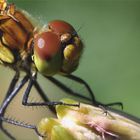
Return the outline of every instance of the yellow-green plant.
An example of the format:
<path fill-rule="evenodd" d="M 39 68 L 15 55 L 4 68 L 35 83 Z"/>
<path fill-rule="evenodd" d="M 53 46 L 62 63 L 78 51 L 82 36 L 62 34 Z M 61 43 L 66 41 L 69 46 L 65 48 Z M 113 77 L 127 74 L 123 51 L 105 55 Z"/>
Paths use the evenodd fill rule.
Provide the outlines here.
<path fill-rule="evenodd" d="M 56 107 L 57 116 L 58 118 L 57 119 L 51 118 L 46 118 L 42 119 L 38 126 L 38 130 L 40 134 L 44 136 L 45 137 L 40 137 L 40 140 L 140 140 L 140 124 L 130 119 L 112 111 L 107 110 L 107 114 L 104 114 L 104 110 L 100 108 L 85 104 L 81 103 L 79 109 L 78 107 L 66 106 L 60 105 Z M 66 99 L 64 99 L 63 102 L 70 103 L 76 103 L 78 102 L 72 100 Z"/>

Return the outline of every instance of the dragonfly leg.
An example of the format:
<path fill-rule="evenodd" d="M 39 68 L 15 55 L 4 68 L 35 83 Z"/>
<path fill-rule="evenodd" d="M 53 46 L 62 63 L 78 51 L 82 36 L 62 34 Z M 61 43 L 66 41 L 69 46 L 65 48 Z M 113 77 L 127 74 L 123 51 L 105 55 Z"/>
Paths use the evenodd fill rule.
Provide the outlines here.
<path fill-rule="evenodd" d="M 36 80 L 36 76 L 33 75 L 29 80 L 28 86 L 27 87 L 24 93 L 22 101 L 22 104 L 26 106 L 51 106 L 62 105 L 75 106 L 79 107 L 79 103 L 77 104 L 70 104 L 59 101 L 56 101 L 52 102 L 54 101 L 44 102 L 28 102 L 28 98 L 29 98 L 30 91 L 33 85 L 35 80 Z"/>
<path fill-rule="evenodd" d="M 42 137 L 44 136 L 40 134 L 37 129 L 35 125 L 28 124 L 14 120 L 13 120 L 9 118 L 4 117 L 0 117 L 0 120 L 10 124 L 22 127 L 35 130 L 35 131 L 37 134 L 38 135 Z M 14 138 L 13 140 L 15 140 Z"/>
<path fill-rule="evenodd" d="M 15 139 L 8 131 L 4 129 L 2 125 L 3 119 L 1 119 L 5 117 L 3 117 L 8 106 L 13 99 L 25 83 L 27 82 L 28 78 L 26 75 L 21 82 L 15 87 L 16 82 L 15 84 L 13 83 L 11 83 L 9 89 L 11 91 L 8 91 L 6 96 L 7 96 L 3 102 L 1 107 L 0 108 L 0 127 L 3 132 L 10 138 L 13 140 Z M 15 81 L 13 80 L 17 78 L 14 77 L 12 81 Z"/>
<path fill-rule="evenodd" d="M 72 95 L 76 97 L 78 97 L 82 99 L 84 99 L 88 101 L 92 102 L 92 99 L 89 98 L 78 93 L 74 91 L 70 88 L 68 87 L 64 84 L 58 80 L 53 77 L 45 77 L 58 87 L 62 90 L 67 94 Z"/>
<path fill-rule="evenodd" d="M 81 78 L 70 74 L 71 75 L 66 75 L 67 78 L 77 82 L 83 85 L 84 85 L 88 92 L 88 94 L 89 94 L 92 101 L 93 105 L 96 105 L 94 106 L 98 105 L 98 103 L 95 98 L 94 94 L 89 85 L 82 79 Z"/>
<path fill-rule="evenodd" d="M 16 70 L 16 72 L 11 82 L 10 81 L 10 85 L 8 89 L 5 97 L 4 100 L 7 99 L 8 96 L 10 95 L 14 88 L 19 79 L 19 71 Z"/>
<path fill-rule="evenodd" d="M 17 94 L 19 91 L 24 85 L 28 80 L 29 77 L 27 76 L 25 76 L 22 80 L 14 89 L 4 101 L 1 107 L 0 108 L 0 115 L 1 117 L 6 110 L 8 106 L 13 99 Z"/>
<path fill-rule="evenodd" d="M 19 71 L 16 70 L 16 72 L 11 82 L 10 81 L 10 85 L 8 89 L 5 97 L 3 101 L 4 102 L 6 100 L 13 90 L 19 78 Z M 13 140 L 15 140 L 15 138 L 10 134 L 11 133 L 7 131 L 3 126 L 2 121 L 0 121 L 0 126 L 1 132 L 2 130 L 4 134 L 8 137 Z M 4 117 L 5 111 L 4 109 L 3 112 L 1 115 L 3 115 Z"/>
<path fill-rule="evenodd" d="M 44 102 L 50 102 L 49 98 L 47 96 L 42 89 L 36 79 L 34 82 L 34 86 L 38 92 L 36 92 L 40 95 Z M 49 109 L 54 113 L 56 113 L 54 106 L 49 106 Z"/>
<path fill-rule="evenodd" d="M 25 76 L 20 82 L 14 89 L 13 88 L 9 88 L 12 89 L 14 90 L 10 93 L 9 94 L 9 95 L 4 101 L 0 109 L 0 122 L 4 122 L 14 125 L 27 128 L 32 129 L 34 129 L 36 133 L 40 136 L 42 136 L 38 131 L 35 125 L 32 125 L 24 123 L 19 121 L 13 120 L 10 118 L 8 118 L 4 117 L 4 114 L 8 106 L 13 99 L 17 94 L 19 91 L 25 84 L 28 80 L 29 78 L 29 76 Z M 1 129 L 11 140 L 15 140 L 15 139 L 8 131 L 4 129 L 2 125 L 1 124 Z M 39 91 L 39 87 L 38 89 L 37 84 L 34 84 L 37 86 L 35 86 Z"/>
<path fill-rule="evenodd" d="M 67 75 L 66 77 L 77 82 L 82 84 L 87 88 L 88 92 L 89 93 L 92 100 L 93 105 L 97 106 L 101 107 L 99 106 L 107 107 L 117 105 L 117 106 L 121 106 L 122 110 L 123 108 L 123 104 L 121 102 L 117 102 L 105 104 L 101 103 L 97 101 L 96 100 L 94 96 L 94 94 L 90 87 L 85 81 L 78 77 L 73 75 Z"/>
<path fill-rule="evenodd" d="M 114 103 L 110 103 L 103 105 L 108 107 L 113 106 L 120 106 L 123 111 L 123 103 L 119 102 L 112 102 Z"/>

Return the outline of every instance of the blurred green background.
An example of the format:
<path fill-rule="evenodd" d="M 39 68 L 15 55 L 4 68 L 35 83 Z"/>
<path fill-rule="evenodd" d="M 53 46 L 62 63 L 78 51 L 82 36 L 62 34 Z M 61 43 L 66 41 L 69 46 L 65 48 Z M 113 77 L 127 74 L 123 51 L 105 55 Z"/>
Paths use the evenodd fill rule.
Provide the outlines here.
<path fill-rule="evenodd" d="M 134 115 L 140 118 L 140 113 L 139 109 L 140 105 L 140 13 L 140 0 L 9 0 L 9 2 L 15 3 L 18 8 L 26 10 L 29 13 L 42 24 L 47 24 L 48 21 L 55 19 L 61 19 L 69 22 L 78 30 L 80 27 L 79 33 L 85 45 L 84 53 L 78 70 L 74 74 L 79 76 L 86 81 L 87 81 L 93 90 L 98 101 L 105 103 L 120 101 L 124 104 L 124 111 Z M 4 68 L 0 67 L 0 79 L 6 79 L 1 82 L 0 87 L 1 96 L 4 96 L 4 88 L 7 84 L 6 80 L 9 81 L 14 73 Z M 59 96 L 59 94 L 54 94 L 54 97 Z M 28 138 L 18 138 L 21 139 L 30 139 Z"/>

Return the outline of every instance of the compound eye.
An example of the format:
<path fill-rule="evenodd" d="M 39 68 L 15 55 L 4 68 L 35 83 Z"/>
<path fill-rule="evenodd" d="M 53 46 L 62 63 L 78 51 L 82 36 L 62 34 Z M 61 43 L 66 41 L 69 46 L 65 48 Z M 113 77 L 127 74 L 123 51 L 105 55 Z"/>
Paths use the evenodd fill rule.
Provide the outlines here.
<path fill-rule="evenodd" d="M 52 32 L 43 32 L 43 33 L 36 35 L 34 41 L 34 49 L 36 54 L 38 54 L 38 56 L 42 59 L 50 60 L 48 59 L 50 59 L 60 51 L 60 44 L 61 44 L 59 36 L 55 34 Z"/>
<path fill-rule="evenodd" d="M 71 34 L 75 33 L 75 31 L 73 27 L 68 23 L 64 21 L 60 20 L 53 20 L 55 21 L 51 21 L 48 25 L 51 30 L 57 34 L 60 35 L 67 33 Z"/>

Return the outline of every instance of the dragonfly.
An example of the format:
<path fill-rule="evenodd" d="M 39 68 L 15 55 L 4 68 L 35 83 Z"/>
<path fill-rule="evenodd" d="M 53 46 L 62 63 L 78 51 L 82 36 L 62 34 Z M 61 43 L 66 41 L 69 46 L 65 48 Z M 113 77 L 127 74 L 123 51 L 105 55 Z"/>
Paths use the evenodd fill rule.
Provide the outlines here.
<path fill-rule="evenodd" d="M 55 20 L 51 21 L 44 27 L 38 29 L 30 20 L 26 14 L 21 10 L 17 10 L 15 4 L 11 4 L 4 0 L 0 0 L 0 65 L 8 67 L 15 71 L 15 73 L 12 79 L 0 109 L 0 128 L 10 139 L 15 140 L 15 137 L 3 127 L 3 121 L 14 125 L 32 129 L 39 135 L 40 135 L 35 125 L 25 124 L 21 122 L 7 118 L 4 116 L 7 109 L 9 105 L 14 98 L 25 84 L 28 83 L 27 87 L 23 94 L 22 105 L 27 106 L 48 106 L 50 110 L 54 112 L 54 106 L 58 105 L 62 105 L 79 106 L 79 104 L 67 104 L 63 102 L 59 101 L 50 101 L 46 93 L 42 89 L 37 79 L 38 72 L 66 93 L 86 100 L 90 102 L 96 106 L 103 104 L 96 101 L 93 92 L 88 84 L 82 79 L 70 73 L 74 72 L 78 68 L 80 59 L 82 55 L 84 48 L 83 42 L 72 25 L 65 21 L 61 20 Z M 52 76 L 56 75 L 56 74 L 78 83 L 84 85 L 87 90 L 90 97 L 84 96 L 74 91 L 65 84 Z M 42 102 L 33 102 L 29 101 L 30 92 L 33 86 L 34 86 L 43 100 Z M 25 72 L 25 76 L 20 80 L 19 80 L 21 72 Z M 114 104 L 108 104 L 109 105 L 113 105 Z M 121 103 L 114 103 L 119 104 Z"/>
<path fill-rule="evenodd" d="M 9 3 L 5 0 L 0 0 L 0 64 L 8 67 L 15 71 L 15 74 L 12 79 L 0 109 L 0 128 L 7 136 L 13 140 L 15 139 L 3 126 L 2 122 L 6 122 L 15 125 L 32 129 L 39 135 L 36 126 L 24 124 L 20 122 L 5 117 L 4 115 L 10 103 L 19 92 L 22 87 L 27 83 L 28 83 L 26 90 L 23 94 L 22 105 L 27 106 L 48 106 L 54 112 L 54 106 L 59 105 L 66 105 L 79 106 L 79 104 L 68 104 L 58 101 L 50 101 L 46 93 L 42 89 L 37 79 L 37 74 L 39 73 L 56 85 L 58 87 L 63 90 L 68 94 L 74 95 L 92 102 L 93 104 L 97 104 L 92 91 L 86 82 L 80 78 L 71 74 L 74 71 L 78 68 L 79 63 L 84 47 L 83 43 L 76 31 L 72 25 L 65 21 L 59 20 L 54 20 L 49 22 L 46 27 L 39 29 L 36 28 L 22 10 L 17 10 L 15 5 Z M 66 85 L 53 77 L 53 76 L 57 74 L 84 85 L 87 89 L 89 94 L 90 94 L 90 98 L 79 94 L 75 92 Z M 31 88 L 34 86 L 43 100 L 42 102 L 30 102 L 28 99 L 30 94 Z M 25 76 L 19 81 L 20 76 L 21 72 L 25 72 Z"/>

